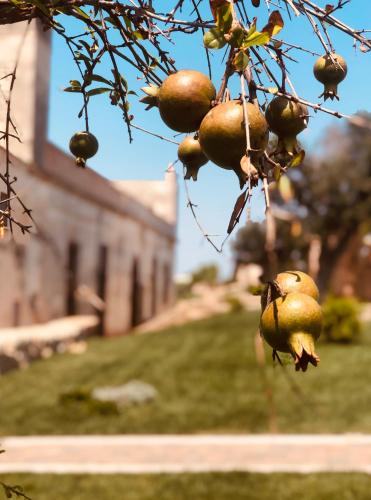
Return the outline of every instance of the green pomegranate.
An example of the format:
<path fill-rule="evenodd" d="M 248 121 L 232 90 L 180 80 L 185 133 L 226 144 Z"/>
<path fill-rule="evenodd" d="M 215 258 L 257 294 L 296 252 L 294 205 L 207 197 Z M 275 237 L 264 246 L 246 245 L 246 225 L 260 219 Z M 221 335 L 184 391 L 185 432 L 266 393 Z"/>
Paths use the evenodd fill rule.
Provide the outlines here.
<path fill-rule="evenodd" d="M 295 361 L 295 367 L 297 371 L 301 369 L 305 372 L 309 362 L 316 367 L 320 359 L 315 352 L 315 342 L 320 335 L 322 327 L 322 312 L 320 306 L 312 296 L 303 293 L 293 292 L 283 297 L 278 298 L 270 303 L 263 312 L 260 323 L 260 330 L 262 335 L 269 345 L 276 351 L 286 352 L 291 353 Z"/>
<path fill-rule="evenodd" d="M 71 152 L 76 158 L 76 165 L 80 167 L 85 167 L 87 159 L 93 157 L 97 153 L 99 146 L 98 141 L 94 135 L 87 131 L 81 131 L 74 134 L 70 140 L 69 147 Z"/>
<path fill-rule="evenodd" d="M 327 54 L 317 59 L 313 69 L 315 78 L 320 82 L 324 84 L 324 91 L 320 97 L 324 97 L 325 101 L 328 97 L 333 100 L 335 98 L 339 100 L 338 93 L 337 95 L 338 84 L 345 79 L 347 72 L 347 64 L 343 57 L 335 53 Z"/>
<path fill-rule="evenodd" d="M 242 102 L 238 100 L 233 100 L 218 105 L 211 109 L 202 121 L 199 131 L 199 139 L 202 149 L 209 160 L 213 162 L 220 167 L 227 169 L 234 170 L 242 181 L 246 182 L 246 175 L 243 180 L 243 173 L 240 166 L 240 162 L 242 158 L 246 153 L 246 134 L 244 122 L 244 115 Z M 263 154 L 268 142 L 269 135 L 267 122 L 257 106 L 251 103 L 247 103 L 247 107 L 249 122 L 250 142 L 252 150 L 250 156 L 252 167 L 256 172 L 256 165 Z"/>
<path fill-rule="evenodd" d="M 317 286 L 312 278 L 307 274 L 301 271 L 286 271 L 278 274 L 275 280 L 283 294 L 289 294 L 287 293 L 297 292 L 306 294 L 317 300 L 319 299 L 319 291 Z"/>
<path fill-rule="evenodd" d="M 180 144 L 178 148 L 178 159 L 182 162 L 186 169 L 185 178 L 187 180 L 192 178 L 195 182 L 197 179 L 198 172 L 201 166 L 205 165 L 208 161 L 202 150 L 198 139 L 192 136 L 187 136 Z"/>
<path fill-rule="evenodd" d="M 307 127 L 308 117 L 308 111 L 306 106 L 300 103 L 295 102 L 283 96 L 277 96 L 269 104 L 266 110 L 265 116 L 271 131 L 275 133 L 278 137 L 277 152 L 287 153 L 292 154 L 298 152 L 299 148 L 298 147 L 296 136 Z"/>
<path fill-rule="evenodd" d="M 160 87 L 150 86 L 142 89 L 147 95 L 140 100 L 148 105 L 147 109 L 154 106 L 158 107 L 162 119 L 169 128 L 179 132 L 190 132 L 198 130 L 201 122 L 204 117 L 209 111 L 216 96 L 216 91 L 214 86 L 207 76 L 197 71 L 191 70 L 181 70 L 167 77 Z"/>

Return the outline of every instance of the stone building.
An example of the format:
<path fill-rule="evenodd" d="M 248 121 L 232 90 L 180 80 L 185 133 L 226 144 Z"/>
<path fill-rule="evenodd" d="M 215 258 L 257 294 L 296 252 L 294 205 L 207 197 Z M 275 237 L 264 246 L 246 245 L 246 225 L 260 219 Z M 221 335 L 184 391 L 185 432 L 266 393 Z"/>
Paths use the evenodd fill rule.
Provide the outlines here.
<path fill-rule="evenodd" d="M 48 142 L 46 138 L 49 76 L 50 34 L 42 31 L 36 23 L 31 23 L 21 55 L 12 103 L 12 115 L 23 142 L 12 141 L 12 175 L 17 177 L 17 191 L 27 206 L 32 208 L 36 224 L 31 235 L 22 235 L 16 228 L 14 239 L 8 234 L 0 240 L 0 327 L 5 327 L 41 323 L 68 315 L 93 313 L 99 316 L 101 334 L 118 335 L 167 308 L 173 301 L 173 286 L 172 281 L 176 232 L 177 200 L 177 188 L 175 172 L 167 172 L 163 181 L 109 181 L 88 168 L 77 169 L 72 158 Z M 0 43 L 3 51 L 0 60 L 0 76 L 8 74 L 13 68 L 16 53 L 25 28 L 22 23 L 0 28 Z M 8 93 L 9 79 L 0 81 L 3 94 Z M 5 164 L 5 151 L 0 149 L 2 172 Z M 17 212 L 17 218 L 23 218 L 22 212 Z M 0 123 L 0 130 L 4 130 L 4 123 Z"/>

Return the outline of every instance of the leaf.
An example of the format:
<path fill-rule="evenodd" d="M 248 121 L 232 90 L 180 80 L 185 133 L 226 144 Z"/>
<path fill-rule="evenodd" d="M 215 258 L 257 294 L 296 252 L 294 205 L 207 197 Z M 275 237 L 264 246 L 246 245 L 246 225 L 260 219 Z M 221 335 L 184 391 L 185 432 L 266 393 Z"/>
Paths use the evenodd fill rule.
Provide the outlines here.
<path fill-rule="evenodd" d="M 247 191 L 248 193 L 247 189 L 246 191 L 239 195 L 235 203 L 234 208 L 232 212 L 227 231 L 227 234 L 231 234 L 234 228 L 238 222 L 242 212 L 246 204 L 247 198 Z"/>
<path fill-rule="evenodd" d="M 72 87 L 81 88 L 81 83 L 77 80 L 70 80 L 70 82 L 69 82 Z"/>
<path fill-rule="evenodd" d="M 112 82 L 101 76 L 96 74 L 92 74 L 91 76 L 90 74 L 90 79 L 94 81 L 101 82 L 99 83 L 104 83 L 108 85 L 113 85 L 113 82 Z"/>
<path fill-rule="evenodd" d="M 325 10 L 327 14 L 331 13 L 334 9 L 334 5 L 330 4 L 326 4 L 325 9 Z"/>
<path fill-rule="evenodd" d="M 233 19 L 232 8 L 233 8 L 231 3 L 227 3 L 227 4 L 221 6 L 217 9 L 216 18 L 216 24 L 218 29 L 224 34 L 228 33 L 232 25 Z"/>
<path fill-rule="evenodd" d="M 294 195 L 290 179 L 289 179 L 286 175 L 281 177 L 278 186 L 280 194 L 282 198 L 285 202 L 288 202 L 293 199 Z"/>
<path fill-rule="evenodd" d="M 81 87 L 67 87 L 63 89 L 63 91 L 68 92 L 76 92 L 81 93 Z"/>
<path fill-rule="evenodd" d="M 78 15 L 86 19 L 91 20 L 90 16 L 79 7 L 75 5 L 73 5 L 72 8 Z"/>
<path fill-rule="evenodd" d="M 242 72 L 245 70 L 248 65 L 249 59 L 248 55 L 242 50 L 240 50 L 235 56 L 233 60 L 233 65 L 236 70 Z"/>
<path fill-rule="evenodd" d="M 242 43 L 243 48 L 248 48 L 255 45 L 256 46 L 264 45 L 270 41 L 270 37 L 268 33 L 267 32 L 263 32 L 255 31 L 254 33 L 249 36 L 247 36 L 244 40 L 243 45 Z"/>
<path fill-rule="evenodd" d="M 277 9 L 271 13 L 271 14 L 268 20 L 268 24 L 264 27 L 262 31 L 268 33 L 270 38 L 274 36 L 279 33 L 282 29 L 284 25 L 284 22 L 280 13 Z"/>
<path fill-rule="evenodd" d="M 248 175 L 251 173 L 251 164 L 250 157 L 246 155 L 244 155 L 241 160 L 240 163 L 240 164 L 242 171 Z"/>
<path fill-rule="evenodd" d="M 97 88 L 89 90 L 86 94 L 86 95 L 90 97 L 91 96 L 97 95 L 109 92 L 113 91 L 112 90 L 111 88 L 107 88 L 101 87 L 103 88 Z"/>
<path fill-rule="evenodd" d="M 211 0 L 209 1 L 211 10 L 215 21 L 217 21 L 217 11 L 219 8 L 224 6 L 228 4 L 229 2 L 229 0 Z"/>
<path fill-rule="evenodd" d="M 219 49 L 225 46 L 227 42 L 226 41 L 222 32 L 215 28 L 211 29 L 205 33 L 203 38 L 204 46 L 209 49 Z"/>
<path fill-rule="evenodd" d="M 294 156 L 287 166 L 289 168 L 293 168 L 299 166 L 303 161 L 305 157 L 305 152 L 306 151 L 302 150 Z"/>

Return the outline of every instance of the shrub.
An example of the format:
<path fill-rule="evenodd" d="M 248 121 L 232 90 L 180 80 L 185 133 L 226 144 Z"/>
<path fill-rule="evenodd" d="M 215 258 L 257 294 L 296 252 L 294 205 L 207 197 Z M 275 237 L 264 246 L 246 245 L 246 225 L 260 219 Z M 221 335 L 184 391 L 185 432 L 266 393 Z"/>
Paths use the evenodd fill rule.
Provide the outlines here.
<path fill-rule="evenodd" d="M 356 299 L 330 296 L 326 300 L 323 306 L 323 333 L 327 340 L 331 342 L 350 343 L 354 341 L 359 337 L 361 330 L 361 325 L 358 317 L 359 315 L 359 305 Z"/>
<path fill-rule="evenodd" d="M 76 388 L 64 393 L 60 394 L 59 399 L 59 404 L 64 407 L 69 408 L 87 415 L 118 415 L 119 411 L 116 403 L 109 401 L 101 401 L 97 400 L 92 397 L 91 391 L 81 388 Z"/>
<path fill-rule="evenodd" d="M 235 313 L 243 311 L 245 308 L 243 304 L 239 298 L 237 296 L 233 295 L 226 295 L 224 299 L 224 300 L 230 307 L 230 312 Z"/>
<path fill-rule="evenodd" d="M 192 273 L 192 284 L 199 283 L 205 283 L 213 285 L 217 282 L 219 273 L 218 266 L 215 264 L 206 265 L 202 266 L 198 269 Z"/>

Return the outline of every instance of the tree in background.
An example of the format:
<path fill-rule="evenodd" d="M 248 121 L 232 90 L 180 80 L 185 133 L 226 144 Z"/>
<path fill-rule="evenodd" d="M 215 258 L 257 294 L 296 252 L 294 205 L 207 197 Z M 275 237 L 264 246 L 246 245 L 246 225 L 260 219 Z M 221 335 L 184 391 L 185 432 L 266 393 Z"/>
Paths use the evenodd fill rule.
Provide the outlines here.
<path fill-rule="evenodd" d="M 349 123 L 344 127 L 333 127 L 328 130 L 323 140 L 326 147 L 321 156 L 308 158 L 302 167 L 290 170 L 287 177 L 281 178 L 276 189 L 272 190 L 273 209 L 277 223 L 277 232 L 276 249 L 280 270 L 294 267 L 308 270 L 313 274 L 318 274 L 318 281 L 321 291 L 326 291 L 340 257 L 346 249 L 351 239 L 359 233 L 366 234 L 371 229 L 371 129 L 358 127 Z M 250 223 L 238 232 L 233 248 L 237 262 L 252 262 L 260 264 L 265 270 L 268 265 L 267 256 L 264 250 L 265 244 L 264 229 L 258 223 Z M 371 124 L 371 114 L 361 113 L 359 117 Z M 312 254 L 318 250 L 318 259 Z"/>

